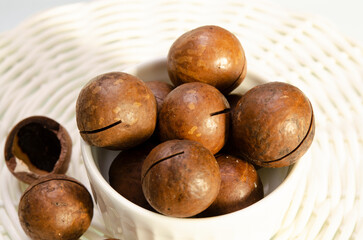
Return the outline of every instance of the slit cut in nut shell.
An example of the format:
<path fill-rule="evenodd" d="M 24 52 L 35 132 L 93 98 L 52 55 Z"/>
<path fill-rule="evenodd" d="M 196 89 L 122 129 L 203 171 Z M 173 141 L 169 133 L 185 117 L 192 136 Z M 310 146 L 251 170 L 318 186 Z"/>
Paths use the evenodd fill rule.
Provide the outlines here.
<path fill-rule="evenodd" d="M 296 162 L 308 149 L 313 141 L 315 130 L 315 125 L 313 109 L 311 103 L 301 90 L 290 84 L 279 82 L 272 82 L 257 86 L 248 91 L 238 102 L 232 114 L 232 142 L 235 153 L 259 166 L 266 167 L 282 167 L 290 165 Z"/>
<path fill-rule="evenodd" d="M 157 111 L 157 105 L 156 100 L 152 92 L 141 79 L 135 76 L 121 72 L 110 72 L 97 76 L 92 79 L 83 87 L 78 96 L 76 104 L 76 116 L 77 126 L 84 141 L 93 146 L 102 147 L 113 150 L 125 150 L 136 146 L 146 141 L 153 133 L 156 125 Z"/>
<path fill-rule="evenodd" d="M 190 83 L 186 83 L 175 88 L 167 95 L 159 113 L 158 125 L 159 135 L 161 141 L 176 139 L 185 139 L 200 142 L 215 155 L 225 144 L 228 137 L 230 116 L 229 111 L 229 104 L 223 94 L 214 87 L 205 83 L 195 82 Z"/>
<path fill-rule="evenodd" d="M 50 174 L 35 181 L 26 189 L 21 198 L 19 203 L 18 214 L 21 225 L 25 232 L 31 239 L 38 240 L 47 240 L 51 239 L 66 240 L 75 240 L 80 238 L 90 225 L 93 215 L 93 199 L 85 186 L 75 179 L 62 174 Z"/>
<path fill-rule="evenodd" d="M 147 200 L 155 210 L 167 216 L 182 217 L 188 217 L 196 215 L 206 209 L 215 199 L 219 191 L 221 179 L 218 164 L 212 153 L 201 144 L 195 141 L 183 140 L 170 140 L 156 146 L 149 154 L 142 165 L 141 175 L 142 186 L 143 192 Z"/>

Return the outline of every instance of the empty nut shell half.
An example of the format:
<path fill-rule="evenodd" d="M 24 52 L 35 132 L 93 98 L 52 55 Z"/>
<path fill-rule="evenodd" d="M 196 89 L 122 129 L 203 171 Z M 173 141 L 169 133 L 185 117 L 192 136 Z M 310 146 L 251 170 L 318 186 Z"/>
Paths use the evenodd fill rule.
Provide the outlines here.
<path fill-rule="evenodd" d="M 53 119 L 43 116 L 33 116 L 25 119 L 16 124 L 10 132 L 6 140 L 4 151 L 6 164 L 11 173 L 17 178 L 22 181 L 29 184 L 43 176 L 56 173 L 61 174 L 65 173 L 68 168 L 70 160 L 72 148 L 72 142 L 68 133 L 64 127 Z"/>
<path fill-rule="evenodd" d="M 34 240 L 47 240 L 51 239 L 62 240 L 75 240 L 80 238 L 90 225 L 93 215 L 93 203 L 92 198 L 85 186 L 75 179 L 61 174 L 52 174 L 34 181 L 25 191 L 21 197 L 18 210 L 18 214 L 21 225 L 27 235 Z"/>

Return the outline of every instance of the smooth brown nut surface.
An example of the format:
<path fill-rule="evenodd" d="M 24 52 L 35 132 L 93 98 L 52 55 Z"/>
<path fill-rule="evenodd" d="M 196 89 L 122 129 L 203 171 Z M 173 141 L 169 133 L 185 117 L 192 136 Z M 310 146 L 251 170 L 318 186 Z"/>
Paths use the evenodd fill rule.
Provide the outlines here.
<path fill-rule="evenodd" d="M 131 149 L 121 151 L 113 161 L 110 167 L 109 172 L 109 182 L 112 188 L 114 189 L 125 198 L 139 206 L 149 210 L 153 210 L 149 204 L 144 196 L 142 189 L 141 180 L 141 168 L 144 161 L 154 146 L 158 145 L 155 143 L 151 143 L 149 139 L 147 142 L 140 145 Z"/>
<path fill-rule="evenodd" d="M 145 160 L 142 169 L 142 186 L 145 197 L 152 207 L 157 211 L 167 216 L 182 217 L 188 217 L 196 215 L 206 209 L 215 199 L 219 191 L 221 178 L 218 165 L 212 153 L 198 142 L 186 140 L 170 140 L 159 145 L 152 150 Z"/>
<path fill-rule="evenodd" d="M 165 99 L 159 115 L 159 119 L 158 123 L 160 140 L 164 141 L 174 139 L 186 139 L 200 142 L 214 154 L 218 152 L 224 145 L 228 137 L 230 116 L 229 111 L 229 104 L 223 95 L 215 88 L 207 84 L 197 82 L 182 84 L 169 93 Z"/>
<path fill-rule="evenodd" d="M 216 216 L 233 212 L 249 206 L 263 198 L 264 194 L 263 189 L 263 185 L 257 172 L 253 165 L 243 160 L 231 155 L 222 154 L 216 157 L 220 169 L 221 177 L 221 185 L 219 193 L 216 199 L 209 208 L 200 214 L 204 217 Z"/>
<path fill-rule="evenodd" d="M 15 125 L 8 135 L 5 145 L 4 152 L 6 165 L 12 174 L 18 179 L 29 184 L 43 176 L 57 173 L 62 174 L 66 172 L 69 166 L 72 149 L 72 141 L 66 129 L 61 124 L 50 118 L 43 116 L 32 116 L 24 119 Z"/>
<path fill-rule="evenodd" d="M 21 197 L 18 210 L 18 214 L 21 225 L 27 235 L 34 240 L 47 240 L 51 239 L 60 240 L 74 240 L 79 239 L 88 228 L 91 222 L 93 215 L 93 204 L 91 195 L 83 185 L 75 179 L 64 175 L 55 175 L 46 176 L 35 181 L 27 188 Z"/>
<path fill-rule="evenodd" d="M 132 75 L 120 72 L 111 72 L 96 77 L 83 87 L 77 99 L 76 112 L 77 125 L 81 135 L 84 140 L 91 145 L 112 149 L 127 149 L 142 143 L 150 137 L 155 129 L 157 113 L 157 106 L 155 98 L 150 90 L 142 80 Z"/>
<path fill-rule="evenodd" d="M 209 84 L 215 87 L 224 93 L 228 93 L 239 86 L 245 77 L 247 65 L 244 51 L 240 42 L 232 33 L 225 29 L 217 26 L 203 26 L 187 32 L 182 35 L 172 44 L 167 57 L 167 67 L 170 79 L 177 86 L 184 83 L 193 82 L 201 82 Z"/>
<path fill-rule="evenodd" d="M 309 100 L 299 89 L 292 85 L 286 83 L 276 82 L 272 82 L 257 86 L 248 91 L 240 100 L 232 114 L 232 139 L 235 152 L 257 165 L 265 167 L 281 167 L 290 165 L 297 161 L 307 150 L 310 146 L 314 135 L 315 129 L 313 110 Z"/>
<path fill-rule="evenodd" d="M 148 86 L 153 93 L 155 97 L 157 102 L 157 106 L 158 112 L 159 112 L 166 96 L 175 88 L 170 84 L 165 82 L 159 81 L 149 81 L 144 83 Z"/>

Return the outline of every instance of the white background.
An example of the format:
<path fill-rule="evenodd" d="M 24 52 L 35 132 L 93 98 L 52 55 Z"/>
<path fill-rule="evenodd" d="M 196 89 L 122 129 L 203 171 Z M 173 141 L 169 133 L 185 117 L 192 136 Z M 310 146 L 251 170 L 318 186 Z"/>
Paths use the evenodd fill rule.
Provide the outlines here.
<path fill-rule="evenodd" d="M 274 2 L 288 9 L 300 12 L 319 15 L 327 19 L 335 25 L 341 33 L 356 40 L 363 42 L 363 0 L 264 0 Z M 0 33 L 15 27 L 20 23 L 33 15 L 50 8 L 65 4 L 80 2 L 86 2 L 92 0 L 0 0 Z"/>

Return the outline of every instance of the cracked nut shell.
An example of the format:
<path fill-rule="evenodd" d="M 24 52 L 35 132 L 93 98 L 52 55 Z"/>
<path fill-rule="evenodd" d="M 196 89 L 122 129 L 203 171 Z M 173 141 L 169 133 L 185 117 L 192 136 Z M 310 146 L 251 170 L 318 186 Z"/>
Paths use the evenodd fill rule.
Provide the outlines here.
<path fill-rule="evenodd" d="M 229 111 L 229 105 L 225 97 L 214 87 L 204 83 L 195 82 L 183 84 L 177 87 L 172 91 L 168 95 L 165 99 L 159 115 L 158 125 L 159 131 L 159 136 L 162 141 L 177 139 L 184 139 L 196 141 L 201 143 L 214 154 L 218 152 L 224 145 L 228 137 L 230 116 Z"/>
<path fill-rule="evenodd" d="M 245 55 L 243 48 L 239 40 L 232 33 L 225 29 L 218 26 L 214 26 L 210 25 L 197 28 L 187 32 L 182 35 L 172 44 L 167 57 L 167 68 L 170 79 L 176 86 L 190 82 L 201 82 L 209 84 L 215 87 L 225 94 L 230 92 L 239 86 L 245 77 L 247 71 L 247 67 Z"/>
<path fill-rule="evenodd" d="M 219 191 L 221 179 L 218 165 L 212 153 L 198 142 L 186 140 L 170 140 L 159 145 L 152 150 L 145 160 L 142 167 L 142 189 L 147 200 L 154 209 L 160 213 L 168 216 L 179 217 L 188 217 L 196 215 L 206 209 L 215 199 Z"/>
<path fill-rule="evenodd" d="M 60 240 L 74 240 L 79 239 L 88 228 L 91 222 L 93 215 L 93 203 L 92 198 L 89 192 L 80 182 L 73 178 L 64 175 L 56 174 L 52 174 L 34 181 L 25 191 L 21 197 L 18 209 L 18 214 L 21 225 L 27 235 L 34 240 L 47 240 L 51 239 Z"/>
<path fill-rule="evenodd" d="M 301 90 L 290 84 L 279 82 L 271 82 L 265 84 L 259 85 L 248 91 L 240 100 L 232 113 L 232 128 L 231 132 L 234 151 L 246 159 L 259 166 L 266 167 L 282 167 L 290 165 L 294 163 L 307 151 L 311 144 L 314 136 L 315 129 L 313 109 L 308 99 Z"/>
<path fill-rule="evenodd" d="M 18 179 L 28 184 L 41 177 L 50 174 L 62 174 L 66 172 L 69 166 L 72 149 L 72 141 L 66 129 L 60 124 L 54 120 L 44 116 L 32 116 L 24 119 L 15 125 L 8 135 L 5 144 L 4 152 L 6 165 L 12 174 Z"/>
<path fill-rule="evenodd" d="M 157 111 L 157 104 L 154 95 L 142 80 L 130 74 L 119 72 L 112 72 L 97 76 L 84 86 L 78 97 L 76 107 L 76 115 L 77 125 L 81 135 L 84 140 L 91 145 L 116 150 L 114 149 L 123 150 L 133 147 L 147 140 L 153 133 L 156 125 Z"/>

